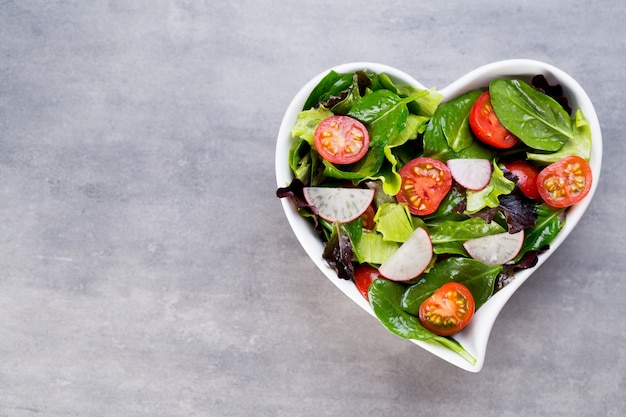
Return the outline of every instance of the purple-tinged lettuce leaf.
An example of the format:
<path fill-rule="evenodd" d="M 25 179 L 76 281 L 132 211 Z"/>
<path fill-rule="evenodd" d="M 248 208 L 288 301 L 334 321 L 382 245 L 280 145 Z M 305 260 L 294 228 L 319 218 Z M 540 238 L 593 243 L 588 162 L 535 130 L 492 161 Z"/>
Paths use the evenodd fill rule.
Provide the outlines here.
<path fill-rule="evenodd" d="M 336 270 L 339 278 L 347 280 L 353 279 L 354 275 L 354 267 L 352 263 L 354 255 L 352 244 L 348 235 L 343 231 L 341 226 L 339 223 L 335 222 L 333 226 L 333 230 L 329 240 L 326 242 L 322 256 L 325 259 L 329 266 Z"/>

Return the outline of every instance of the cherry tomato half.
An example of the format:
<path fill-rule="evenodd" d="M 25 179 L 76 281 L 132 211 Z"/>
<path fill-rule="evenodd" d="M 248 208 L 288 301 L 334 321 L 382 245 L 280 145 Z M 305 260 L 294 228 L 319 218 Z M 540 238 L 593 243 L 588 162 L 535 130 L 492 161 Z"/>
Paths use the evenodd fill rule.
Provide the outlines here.
<path fill-rule="evenodd" d="M 484 91 L 478 98 L 473 105 L 469 115 L 469 122 L 471 130 L 479 140 L 491 146 L 502 149 L 507 149 L 513 147 L 520 140 L 503 126 L 497 117 L 491 103 L 491 97 L 488 91 Z"/>
<path fill-rule="evenodd" d="M 538 199 L 540 196 L 537 187 L 537 178 L 539 173 L 538 169 L 527 161 L 520 160 L 507 163 L 504 165 L 508 170 L 518 178 L 518 185 L 523 194 L 532 199 Z"/>
<path fill-rule="evenodd" d="M 443 285 L 421 304 L 419 311 L 419 318 L 423 326 L 428 330 L 440 336 L 448 336 L 456 333 L 463 329 L 470 321 L 474 315 L 475 307 L 475 302 L 471 293 L 467 287 L 457 282 L 450 282 Z"/>
<path fill-rule="evenodd" d="M 359 121 L 348 116 L 332 116 L 325 119 L 317 126 L 314 136 L 314 142 L 317 152 L 326 160 L 335 164 L 350 164 L 358 161 L 366 154 L 369 147 L 369 134 L 365 126 Z"/>
<path fill-rule="evenodd" d="M 402 203 L 407 203 L 411 213 L 415 215 L 427 215 L 433 213 L 447 194 L 452 186 L 452 176 L 450 171 L 446 164 L 436 159 L 425 157 L 419 157 L 410 161 L 398 172 L 401 177 L 402 182 L 400 190 L 396 196 L 397 200 Z"/>
<path fill-rule="evenodd" d="M 549 205 L 556 208 L 568 207 L 584 199 L 590 191 L 592 183 L 592 173 L 591 168 L 586 160 L 578 156 L 569 156 L 560 160 L 545 167 L 539 174 L 537 180 L 538 191 L 543 200 Z"/>
<path fill-rule="evenodd" d="M 368 264 L 361 264 L 355 268 L 354 273 L 354 281 L 357 288 L 363 297 L 367 300 L 369 300 L 368 292 L 370 284 L 376 279 L 383 278 L 378 269 Z"/>

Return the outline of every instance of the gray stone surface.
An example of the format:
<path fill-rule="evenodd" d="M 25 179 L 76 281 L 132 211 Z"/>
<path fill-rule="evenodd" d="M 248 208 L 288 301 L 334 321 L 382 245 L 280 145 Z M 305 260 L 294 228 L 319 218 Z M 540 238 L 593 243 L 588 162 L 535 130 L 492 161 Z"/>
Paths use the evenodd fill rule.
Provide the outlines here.
<path fill-rule="evenodd" d="M 625 416 L 626 364 L 624 215 L 624 63 L 626 59 L 626 3 L 620 1 L 443 1 L 335 2 L 143 0 L 69 1 L 0 0 L 0 413 L 1 417 L 182 416 L 531 416 Z M 301 85 L 328 67 L 350 61 L 376 61 L 408 71 L 424 84 L 440 88 L 480 65 L 507 58 L 533 58 L 557 65 L 575 77 L 593 99 L 603 128 L 605 159 L 596 198 L 574 233 L 507 304 L 493 329 L 483 370 L 477 374 L 465 372 L 394 336 L 350 302 L 315 267 L 295 240 L 275 196 L 274 143 L 283 112 Z"/>

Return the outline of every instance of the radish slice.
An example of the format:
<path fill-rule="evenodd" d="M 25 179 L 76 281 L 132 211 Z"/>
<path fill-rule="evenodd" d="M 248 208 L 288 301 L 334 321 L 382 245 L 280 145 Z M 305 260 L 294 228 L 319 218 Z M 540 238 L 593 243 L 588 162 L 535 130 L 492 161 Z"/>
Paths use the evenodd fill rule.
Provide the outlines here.
<path fill-rule="evenodd" d="M 514 259 L 521 250 L 524 240 L 524 230 L 513 234 L 506 232 L 477 238 L 466 241 L 463 245 L 466 250 L 471 257 L 484 263 L 490 265 L 497 265 L 504 264 Z"/>
<path fill-rule="evenodd" d="M 451 159 L 447 161 L 447 164 L 455 181 L 465 188 L 471 190 L 481 190 L 487 186 L 491 178 L 492 169 L 491 162 L 486 159 Z"/>
<path fill-rule="evenodd" d="M 426 230 L 422 228 L 417 228 L 409 237 L 379 268 L 380 274 L 389 279 L 395 281 L 408 281 L 420 275 L 429 265 L 433 255 L 432 248 L 432 242 Z"/>
<path fill-rule="evenodd" d="M 304 196 L 308 204 L 317 208 L 319 216 L 331 222 L 338 221 L 342 223 L 349 222 L 359 217 L 372 203 L 375 191 L 371 189 L 351 188 L 310 187 L 304 187 L 303 192 Z"/>

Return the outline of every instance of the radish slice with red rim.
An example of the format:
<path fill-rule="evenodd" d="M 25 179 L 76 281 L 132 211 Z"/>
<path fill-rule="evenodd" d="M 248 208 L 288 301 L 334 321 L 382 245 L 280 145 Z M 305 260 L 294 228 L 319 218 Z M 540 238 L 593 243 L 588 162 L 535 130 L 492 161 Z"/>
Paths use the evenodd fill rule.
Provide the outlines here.
<path fill-rule="evenodd" d="M 424 228 L 417 228 L 399 248 L 380 266 L 379 271 L 384 277 L 394 281 L 408 281 L 420 275 L 429 265 L 433 256 L 431 239 L 427 232 Z"/>
<path fill-rule="evenodd" d="M 487 186 L 491 178 L 492 170 L 491 162 L 486 159 L 470 159 L 458 158 L 448 160 L 447 164 L 454 179 L 458 184 L 467 189 L 476 191 L 481 190 Z"/>
<path fill-rule="evenodd" d="M 507 263 L 516 257 L 521 250 L 524 240 L 524 230 L 514 233 L 505 232 L 481 237 L 466 241 L 463 245 L 465 249 L 471 257 L 484 263 L 490 265 L 498 265 Z"/>
<path fill-rule="evenodd" d="M 346 223 L 356 219 L 365 212 L 372 202 L 375 192 L 373 189 L 330 187 L 304 187 L 303 192 L 304 196 L 308 204 L 316 208 L 320 217 L 332 222 L 337 221 L 342 223 Z"/>

